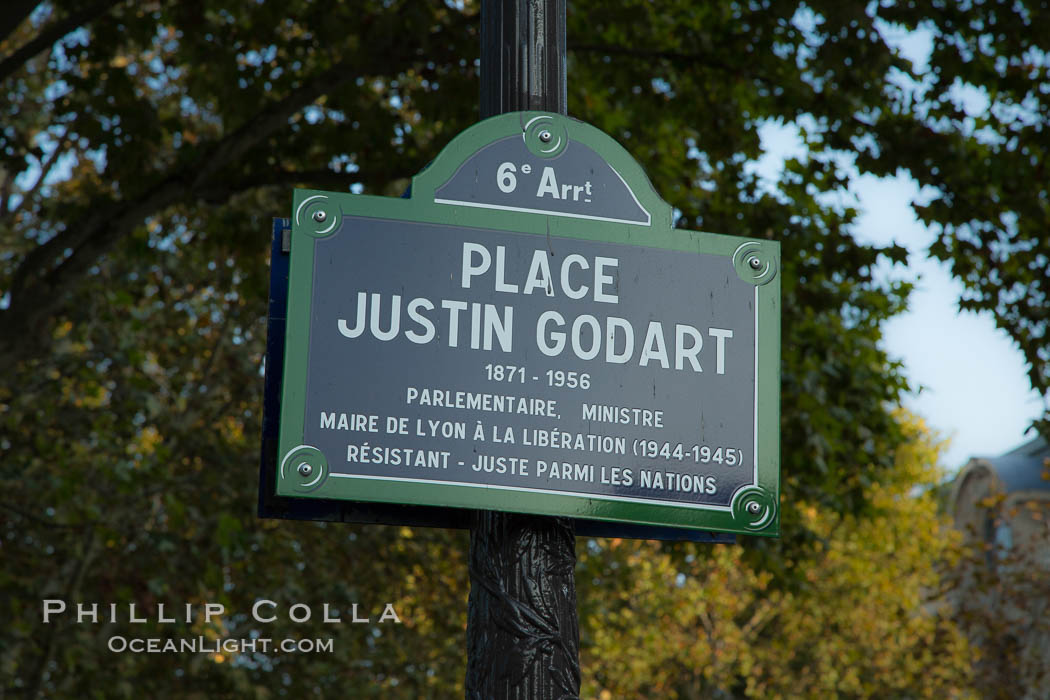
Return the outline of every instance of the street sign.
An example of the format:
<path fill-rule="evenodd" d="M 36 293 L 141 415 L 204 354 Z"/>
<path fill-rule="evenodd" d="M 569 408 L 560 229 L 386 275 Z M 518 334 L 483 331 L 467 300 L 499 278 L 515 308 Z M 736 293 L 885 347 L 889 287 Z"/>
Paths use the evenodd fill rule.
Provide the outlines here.
<path fill-rule="evenodd" d="M 514 113 L 485 120 L 457 137 L 412 183 L 411 197 L 399 199 L 297 189 L 293 204 L 287 322 L 276 483 L 278 496 L 513 511 L 725 532 L 776 535 L 779 529 L 779 245 L 774 242 L 673 229 L 670 207 L 658 198 L 640 167 L 614 140 L 585 124 L 551 113 Z"/>

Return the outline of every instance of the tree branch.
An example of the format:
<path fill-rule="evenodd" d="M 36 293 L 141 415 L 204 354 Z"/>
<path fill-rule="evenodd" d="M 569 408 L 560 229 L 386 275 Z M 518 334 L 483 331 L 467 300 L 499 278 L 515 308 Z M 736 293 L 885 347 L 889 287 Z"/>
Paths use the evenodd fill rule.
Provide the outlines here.
<path fill-rule="evenodd" d="M 69 128 L 67 127 L 55 144 L 54 150 L 41 165 L 39 177 L 32 187 L 24 193 L 19 204 L 9 211 L 3 211 L 0 215 L 0 220 L 12 217 L 19 211 L 24 208 L 34 198 L 36 193 L 41 187 L 53 168 L 59 157 L 63 152 L 68 140 Z"/>
<path fill-rule="evenodd" d="M 282 99 L 268 105 L 241 126 L 209 147 L 200 149 L 198 158 L 165 176 L 147 189 L 95 206 L 87 216 L 31 251 L 20 263 L 12 278 L 8 308 L 0 311 L 0 357 L 11 361 L 29 356 L 39 349 L 48 346 L 46 321 L 64 301 L 64 291 L 116 243 L 152 214 L 187 198 L 198 197 L 217 186 L 209 180 L 279 129 L 287 126 L 291 117 L 326 92 L 350 82 L 358 74 L 339 64 L 314 77 Z"/>
<path fill-rule="evenodd" d="M 0 14 L 0 42 L 7 38 L 31 13 L 35 7 L 39 4 L 40 0 L 8 0 Z"/>
<path fill-rule="evenodd" d="M 47 26 L 36 36 L 0 62 L 0 82 L 4 81 L 13 73 L 41 51 L 52 45 L 67 34 L 82 25 L 103 15 L 122 0 L 102 0 L 102 2 L 93 3 L 54 22 Z"/>
<path fill-rule="evenodd" d="M 6 218 L 8 213 L 8 202 L 11 195 L 14 179 L 6 170 L 0 169 L 0 221 Z"/>
<path fill-rule="evenodd" d="M 55 650 L 58 633 L 63 630 L 59 624 L 49 625 L 40 657 L 31 675 L 32 682 L 27 691 L 26 697 L 33 700 L 40 696 L 48 666 Z M 68 585 L 61 600 L 70 600 L 74 598 L 81 585 L 89 563 L 95 554 L 95 529 L 87 529 L 83 537 L 82 553 L 76 564 Z"/>
<path fill-rule="evenodd" d="M 630 48 L 621 46 L 588 44 L 575 44 L 571 43 L 567 46 L 569 51 L 585 53 L 594 53 L 648 59 L 659 59 L 677 63 L 686 63 L 690 64 L 699 63 L 718 69 L 724 72 L 741 75 L 742 71 L 740 65 L 731 65 L 710 54 L 685 53 L 667 50 Z M 775 84 L 770 80 L 760 75 L 752 74 L 748 76 L 767 85 Z"/>
<path fill-rule="evenodd" d="M 99 521 L 86 521 L 74 523 L 67 523 L 51 521 L 24 510 L 8 502 L 0 501 L 0 508 L 4 509 L 12 513 L 31 522 L 44 527 L 60 529 L 83 529 L 84 527 L 96 525 Z"/>
<path fill-rule="evenodd" d="M 197 192 L 199 197 L 205 202 L 216 204 L 227 201 L 232 195 L 259 187 L 283 185 L 304 185 L 315 189 L 346 190 L 354 183 L 362 180 L 361 173 L 341 173 L 326 169 L 299 171 L 276 169 L 251 175 L 233 182 L 214 181 L 202 186 Z"/>

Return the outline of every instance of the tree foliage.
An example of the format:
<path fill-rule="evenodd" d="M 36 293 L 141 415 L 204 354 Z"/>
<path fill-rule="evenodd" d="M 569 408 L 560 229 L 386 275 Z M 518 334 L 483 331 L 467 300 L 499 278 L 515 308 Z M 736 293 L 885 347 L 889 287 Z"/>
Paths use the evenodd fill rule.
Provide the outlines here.
<path fill-rule="evenodd" d="M 463 534 L 257 521 L 254 516 L 270 216 L 288 215 L 292 185 L 394 195 L 457 133 L 477 119 L 479 20 L 477 2 L 258 0 L 16 0 L 0 10 L 0 508 L 0 601 L 10 625 L 0 638 L 0 673 L 19 689 L 55 695 L 295 696 L 349 687 L 380 696 L 445 696 L 459 688 L 466 583 Z M 934 254 L 950 258 L 975 295 L 971 303 L 1005 309 L 1002 322 L 1035 358 L 1045 311 L 1037 295 L 1010 302 L 1018 281 L 1043 290 L 1046 196 L 1037 186 L 1044 122 L 1046 11 L 1034 3 L 880 4 L 578 0 L 569 7 L 569 112 L 614 136 L 639 160 L 684 227 L 778 239 L 783 251 L 783 540 L 753 543 L 744 552 L 694 553 L 694 566 L 747 565 L 754 574 L 732 585 L 767 587 L 751 600 L 804 594 L 808 569 L 823 550 L 827 519 L 876 517 L 881 486 L 895 472 L 906 433 L 893 411 L 906 382 L 879 346 L 881 322 L 903 308 L 909 285 L 872 277 L 879 258 L 903 261 L 904 248 L 862 246 L 851 234 L 857 213 L 843 193 L 853 172 L 885 174 L 904 169 L 931 190 L 923 214 L 944 227 Z M 220 601 L 243 615 L 261 595 L 282 602 L 396 603 L 404 626 L 341 626 L 338 657 L 287 656 L 255 662 L 111 655 L 99 645 L 113 626 L 39 624 L 40 599 L 135 603 Z M 767 121 L 799 124 L 807 155 L 787 162 L 778 182 L 765 184 L 752 165 L 763 152 L 757 129 Z M 934 46 L 928 71 L 903 58 L 886 36 L 911 27 L 929 30 Z M 1000 105 L 979 119 L 964 114 L 955 92 L 968 81 Z M 656 554 L 645 565 L 619 567 L 620 587 L 662 580 L 664 561 Z M 279 626 L 281 633 L 321 636 L 333 629 L 316 620 Z M 616 563 L 621 554 L 604 546 L 594 559 Z M 167 627 L 146 625 L 141 636 L 164 635 Z"/>
<path fill-rule="evenodd" d="M 800 514 L 821 542 L 796 563 L 805 571 L 802 586 L 789 591 L 777 586 L 770 572 L 749 564 L 738 547 L 670 552 L 654 543 L 611 540 L 591 543 L 581 569 L 581 580 L 594 586 L 583 618 L 585 661 L 591 672 L 583 696 L 607 698 L 782 698 L 859 697 L 971 698 L 968 644 L 951 620 L 951 610 L 941 592 L 946 581 L 932 564 L 956 558 L 957 538 L 939 509 L 935 495 L 937 448 L 920 422 L 905 420 L 908 442 L 898 451 L 896 469 L 870 491 L 878 514 L 866 518 L 805 504 Z M 631 578 L 619 571 L 636 572 Z"/>

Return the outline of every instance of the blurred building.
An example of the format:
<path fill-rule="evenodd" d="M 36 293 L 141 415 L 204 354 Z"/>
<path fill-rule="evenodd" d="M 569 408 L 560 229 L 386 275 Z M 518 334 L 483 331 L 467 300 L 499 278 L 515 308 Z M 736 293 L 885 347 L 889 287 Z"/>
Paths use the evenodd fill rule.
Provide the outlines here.
<path fill-rule="evenodd" d="M 956 477 L 951 502 L 953 519 L 968 546 L 957 573 L 954 599 L 959 619 L 979 655 L 976 661 L 977 684 L 987 698 L 1050 699 L 1050 446 L 1042 436 L 998 457 L 971 459 Z"/>

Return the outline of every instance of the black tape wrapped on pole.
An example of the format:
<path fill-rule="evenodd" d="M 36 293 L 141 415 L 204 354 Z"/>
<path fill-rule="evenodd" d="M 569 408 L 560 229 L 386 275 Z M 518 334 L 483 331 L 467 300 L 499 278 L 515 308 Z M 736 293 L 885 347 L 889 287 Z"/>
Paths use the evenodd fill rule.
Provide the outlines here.
<path fill-rule="evenodd" d="M 580 696 L 579 640 L 574 573 L 575 561 L 575 532 L 571 519 L 482 511 L 475 513 L 471 526 L 470 559 L 471 586 L 468 605 L 466 697 L 475 700 L 546 699 L 561 700 Z M 566 71 L 565 0 L 482 0 L 480 117 L 485 118 L 512 111 L 537 110 L 566 114 Z"/>

